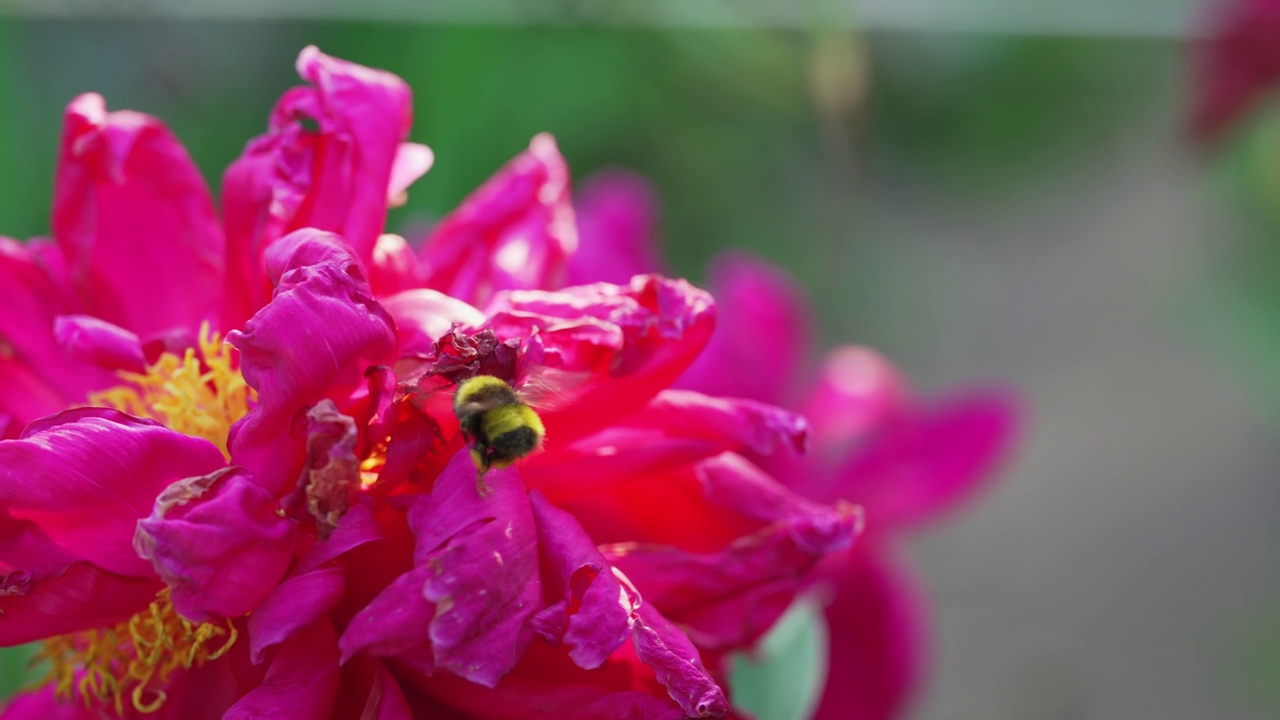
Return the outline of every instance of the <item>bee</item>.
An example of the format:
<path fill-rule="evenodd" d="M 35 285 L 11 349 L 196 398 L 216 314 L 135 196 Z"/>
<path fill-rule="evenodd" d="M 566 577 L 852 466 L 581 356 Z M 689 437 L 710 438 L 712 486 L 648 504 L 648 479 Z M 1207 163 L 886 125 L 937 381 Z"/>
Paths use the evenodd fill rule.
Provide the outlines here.
<path fill-rule="evenodd" d="M 542 420 L 534 409 L 523 401 L 514 389 L 504 381 L 494 376 L 480 375 L 465 380 L 458 384 L 453 401 L 453 407 L 463 433 L 472 443 L 471 456 L 478 470 L 478 484 L 484 494 L 483 475 L 492 468 L 504 468 L 538 449 L 546 435 Z"/>

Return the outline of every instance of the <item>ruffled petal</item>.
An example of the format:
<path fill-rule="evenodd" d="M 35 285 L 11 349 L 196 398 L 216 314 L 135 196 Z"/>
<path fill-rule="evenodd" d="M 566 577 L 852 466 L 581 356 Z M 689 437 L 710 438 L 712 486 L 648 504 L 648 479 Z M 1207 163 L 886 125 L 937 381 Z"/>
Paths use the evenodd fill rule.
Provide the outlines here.
<path fill-rule="evenodd" d="M 428 288 L 418 288 L 404 291 L 381 299 L 382 304 L 395 321 L 402 356 L 425 355 L 430 354 L 436 341 L 447 334 L 456 325 L 475 327 L 482 325 L 485 318 L 481 312 L 465 302 Z"/>
<path fill-rule="evenodd" d="M 179 479 L 207 474 L 226 464 L 220 451 L 208 441 L 176 433 L 153 422 L 104 408 L 81 408 L 32 422 L 20 439 L 0 442 L 0 512 L 33 523 L 53 542 L 69 552 L 104 569 L 126 575 L 151 576 L 151 564 L 137 555 L 131 544 L 137 520 L 148 516 L 159 492 Z"/>
<path fill-rule="evenodd" d="M 140 556 L 149 559 L 157 574 L 170 586 L 175 609 L 186 618 L 199 623 L 222 617 L 238 617 L 254 609 L 274 590 L 293 557 L 296 541 L 296 525 L 278 514 L 279 505 L 243 468 L 229 467 L 207 475 L 185 479 L 168 487 L 157 499 L 151 516 L 138 522 L 134 546 Z"/>
<path fill-rule="evenodd" d="M 283 642 L 296 633 L 319 620 L 335 608 L 341 599 L 345 588 L 344 571 L 337 567 L 328 567 L 292 577 L 279 584 L 249 617 L 249 629 L 251 658 L 256 663 L 262 661 L 267 650 Z"/>
<path fill-rule="evenodd" d="M 813 484 L 805 494 L 828 501 L 840 498 L 852 498 L 865 507 L 877 530 L 932 520 L 973 495 L 995 476 L 994 469 L 1011 452 L 1020 422 L 1020 408 L 1016 396 L 1006 390 L 977 391 L 930 408 L 919 408 L 885 428 L 833 475 L 825 479 L 825 485 Z"/>
<path fill-rule="evenodd" d="M 659 234 L 656 227 L 658 210 L 657 193 L 646 179 L 625 170 L 615 169 L 597 173 L 583 183 L 574 203 L 580 243 L 569 264 L 568 284 L 575 285 L 599 282 L 626 284 L 634 275 L 663 272 L 658 245 Z"/>
<path fill-rule="evenodd" d="M 699 653 L 687 636 L 668 621 L 651 604 L 638 609 L 635 628 L 635 645 L 637 657 L 656 672 L 658 681 L 666 687 L 671 696 L 681 707 L 691 718 L 724 717 L 728 715 L 730 707 L 721 689 L 703 665 Z"/>
<path fill-rule="evenodd" d="M 566 443 L 608 426 L 637 411 L 684 372 L 705 345 L 715 323 L 715 307 L 709 295 L 686 282 L 653 276 L 638 276 L 628 286 L 598 284 L 569 288 L 561 292 L 515 291 L 498 295 L 488 308 L 492 315 L 486 326 L 503 338 L 528 338 L 536 333 L 544 350 L 549 383 L 564 379 L 542 416 L 550 437 Z"/>
<path fill-rule="evenodd" d="M 764 402 L 786 405 L 795 389 L 793 384 L 810 348 L 810 308 L 805 294 L 792 278 L 780 269 L 745 253 L 735 252 L 720 255 L 711 262 L 708 285 L 720 310 L 717 326 L 706 348 L 676 386 L 697 390 L 710 395 L 748 398 Z"/>
<path fill-rule="evenodd" d="M 349 255 L 339 260 L 336 235 L 304 229 L 277 244 L 281 260 L 269 259 L 269 264 L 282 269 L 273 301 L 247 322 L 244 332 L 232 331 L 227 338 L 241 353 L 241 369 L 247 383 L 259 392 L 259 403 L 233 430 L 228 445 L 237 462 L 249 468 L 270 493 L 279 497 L 297 478 L 305 455 L 304 440 L 289 430 L 303 411 L 325 398 L 333 399 L 341 409 L 356 392 L 365 390 L 365 371 L 369 366 L 390 364 L 396 351 L 393 321 L 369 294 L 356 261 Z"/>
<path fill-rule="evenodd" d="M 227 322 L 236 327 L 267 301 L 270 292 L 262 268 L 262 256 L 278 238 L 297 228 L 312 227 L 342 234 L 362 263 L 370 263 L 375 243 L 383 229 L 389 194 L 398 195 L 431 164 L 420 146 L 404 144 L 412 120 L 411 93 L 397 76 L 327 56 L 311 45 L 301 52 L 296 65 L 300 76 L 312 85 L 292 89 L 281 98 L 272 113 L 269 132 L 250 142 L 242 156 L 229 168 L 224 178 L 222 195 L 230 261 Z M 309 121 L 319 126 L 314 130 L 303 125 Z"/>
<path fill-rule="evenodd" d="M 821 566 L 819 585 L 833 597 L 825 611 L 829 640 L 828 679 L 813 720 L 886 720 L 902 716 L 922 675 L 928 634 L 927 614 L 922 593 L 902 566 L 867 552 L 858 552 L 832 557 Z"/>
<path fill-rule="evenodd" d="M 122 370 L 137 373 L 145 371 L 146 361 L 140 341 L 136 334 L 100 319 L 83 315 L 63 315 L 55 318 L 53 329 L 56 340 L 71 357 L 86 364 L 114 371 Z"/>
<path fill-rule="evenodd" d="M 224 242 L 210 193 L 200 173 L 178 141 L 158 119 L 132 111 L 107 112 L 102 96 L 90 93 L 76 98 L 67 108 L 57 171 L 52 231 L 66 257 L 83 311 L 145 337 L 175 328 L 198 328 L 201 322 L 215 318 L 223 283 Z"/>
<path fill-rule="evenodd" d="M 156 578 L 123 576 L 108 572 L 87 563 L 77 562 L 69 565 L 44 567 L 31 571 L 19 571 L 0 577 L 0 615 L 4 621 L 0 626 L 0 647 L 15 645 L 73 632 L 111 626 L 129 618 L 152 602 L 163 585 Z"/>
<path fill-rule="evenodd" d="M 569 172 L 552 136 L 544 134 L 533 137 L 528 150 L 514 158 L 437 225 L 421 250 L 428 286 L 474 305 L 482 305 L 498 291 L 514 289 L 558 289 L 564 282 L 567 263 L 578 243 L 569 191 Z"/>
<path fill-rule="evenodd" d="M 633 614 L 640 605 L 640 597 L 630 585 L 621 581 L 574 517 L 553 507 L 536 491 L 530 494 L 530 503 L 537 525 L 540 550 L 549 567 L 550 577 L 559 582 L 563 598 L 534 617 L 534 626 L 544 638 L 552 642 L 562 642 L 569 647 L 569 656 L 580 668 L 596 669 L 629 638 L 633 624 Z"/>
<path fill-rule="evenodd" d="M 260 718 L 280 718 L 284 720 L 322 720 L 329 717 L 337 696 L 339 684 L 339 671 L 337 641 L 332 624 L 326 619 L 295 635 L 281 646 L 279 652 L 270 664 L 263 682 L 229 708 L 224 716 L 224 720 L 256 720 Z"/>
<path fill-rule="evenodd" d="M 467 451 L 458 452 L 436 481 L 432 493 L 410 509 L 409 521 L 416 537 L 415 566 L 432 569 L 420 592 L 437 606 L 430 630 L 436 664 L 476 683 L 492 688 L 516 663 L 533 637 L 529 619 L 543 607 L 536 530 L 523 484 L 514 469 L 493 470 L 483 478 L 491 490 L 483 498 L 477 491 L 475 466 Z"/>

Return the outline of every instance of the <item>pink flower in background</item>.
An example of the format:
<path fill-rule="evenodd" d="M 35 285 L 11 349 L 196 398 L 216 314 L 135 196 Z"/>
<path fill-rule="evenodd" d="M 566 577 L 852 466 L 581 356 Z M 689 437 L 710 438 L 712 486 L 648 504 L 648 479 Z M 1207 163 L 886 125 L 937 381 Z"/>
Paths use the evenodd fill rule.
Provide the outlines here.
<path fill-rule="evenodd" d="M 5 718 L 133 716 L 210 717 L 684 718 L 729 716 L 735 711 L 724 690 L 727 654 L 749 648 L 831 560 L 847 553 L 861 530 L 861 509 L 841 500 L 808 499 L 774 479 L 770 466 L 789 468 L 810 437 L 803 417 L 762 401 L 673 388 L 708 347 L 717 311 L 711 296 L 686 282 L 650 274 L 565 288 L 566 279 L 582 280 L 566 165 L 549 136 L 541 136 L 444 220 L 421 251 L 381 232 L 386 208 L 431 161 L 425 148 L 407 143 L 410 99 L 400 79 L 305 49 L 298 72 L 313 84 L 284 94 L 265 135 L 251 142 L 223 181 L 223 225 L 186 154 L 158 120 L 133 113 L 105 113 L 96 95 L 72 102 L 60 160 L 53 243 L 1 244 L 0 269 L 14 296 L 1 315 L 0 394 L 8 438 L 0 445 L 0 645 L 40 641 L 49 683 L 11 701 Z M 544 451 L 484 476 L 485 495 L 450 404 L 455 383 L 478 374 L 557 387 L 540 415 L 548 433 Z M 618 257 L 653 258 L 633 243 L 616 247 Z"/>
<path fill-rule="evenodd" d="M 901 716 L 923 673 L 929 636 L 925 598 L 896 547 L 901 533 L 935 519 L 980 491 L 1011 447 L 1018 423 L 1017 402 L 1006 389 L 976 390 L 936 403 L 915 401 L 903 376 L 886 360 L 870 349 L 844 345 L 828 353 L 812 379 L 805 371 L 810 350 L 810 311 L 803 291 L 782 271 L 745 254 L 729 253 L 713 261 L 708 282 L 719 307 L 718 325 L 709 345 L 676 385 L 712 395 L 742 398 L 798 409 L 810 421 L 810 452 L 804 455 L 745 456 L 798 496 L 819 503 L 855 502 L 867 510 L 867 528 L 856 548 L 829 555 L 822 563 L 813 589 L 825 600 L 830 642 L 829 675 L 815 718 L 874 720 Z M 588 196 L 579 204 L 582 252 L 606 257 L 602 248 L 655 247 L 655 237 L 644 234 L 653 223 L 633 219 L 653 211 L 652 195 L 642 181 L 614 170 L 595 187 L 608 187 L 612 197 Z M 630 251 L 613 255 L 606 273 L 649 272 L 656 259 Z M 710 480 L 741 471 L 731 462 L 703 467 Z"/>
<path fill-rule="evenodd" d="M 1274 92 L 1280 84 L 1280 3 L 1276 0 L 1225 0 L 1212 4 L 1207 38 L 1198 44 L 1194 67 L 1194 95 L 1190 128 L 1199 140 L 1209 141 L 1217 139 L 1245 114 L 1253 110 L 1265 96 Z"/>

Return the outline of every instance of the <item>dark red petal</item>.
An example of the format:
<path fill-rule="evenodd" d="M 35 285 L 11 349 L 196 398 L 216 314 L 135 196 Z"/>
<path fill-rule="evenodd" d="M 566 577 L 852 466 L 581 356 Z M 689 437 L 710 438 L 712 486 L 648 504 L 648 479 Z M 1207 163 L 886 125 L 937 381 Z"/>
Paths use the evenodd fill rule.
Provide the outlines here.
<path fill-rule="evenodd" d="M 31 571 L 16 571 L 0 578 L 0 646 L 10 646 L 73 632 L 112 626 L 127 619 L 149 605 L 163 585 L 158 579 L 121 576 L 100 569 L 88 563 L 79 562 L 68 565 L 44 567 Z"/>

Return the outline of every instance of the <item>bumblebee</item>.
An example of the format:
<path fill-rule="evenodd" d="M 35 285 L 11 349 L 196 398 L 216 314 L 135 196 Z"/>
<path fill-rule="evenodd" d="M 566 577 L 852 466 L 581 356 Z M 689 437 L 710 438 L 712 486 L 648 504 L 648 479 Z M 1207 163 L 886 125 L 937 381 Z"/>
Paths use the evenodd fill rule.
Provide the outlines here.
<path fill-rule="evenodd" d="M 539 448 L 545 435 L 545 429 L 541 419 L 531 406 L 522 401 L 513 388 L 504 381 L 494 376 L 480 375 L 465 380 L 458 385 L 453 401 L 454 410 L 464 434 L 472 443 L 471 456 L 479 472 L 480 480 L 490 468 L 505 468 Z"/>

